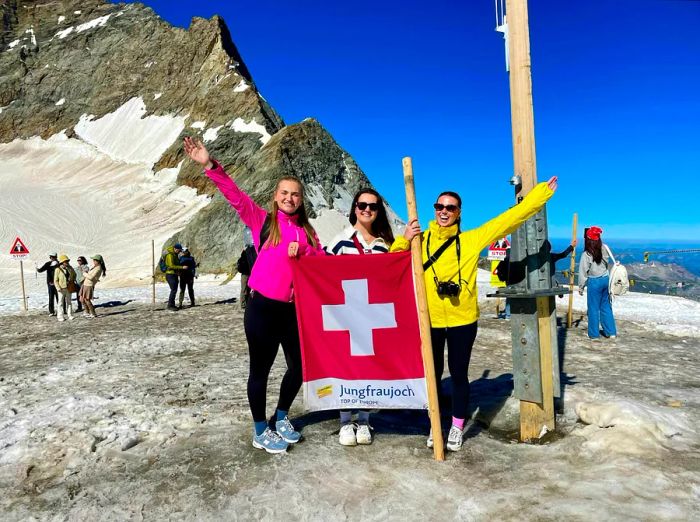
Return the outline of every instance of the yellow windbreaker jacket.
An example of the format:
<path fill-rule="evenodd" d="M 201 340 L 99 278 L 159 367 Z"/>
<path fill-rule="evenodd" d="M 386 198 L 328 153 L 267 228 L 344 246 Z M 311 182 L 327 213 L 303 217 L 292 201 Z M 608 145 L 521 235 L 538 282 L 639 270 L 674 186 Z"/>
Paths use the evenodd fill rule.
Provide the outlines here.
<path fill-rule="evenodd" d="M 447 248 L 433 265 L 425 271 L 425 281 L 432 328 L 441 328 L 461 326 L 475 322 L 479 319 L 478 296 L 476 283 L 477 265 L 480 252 L 495 241 L 515 231 L 529 218 L 538 212 L 554 193 L 543 181 L 537 185 L 520 203 L 477 228 L 459 233 L 459 238 Z M 435 221 L 431 221 L 428 229 L 422 233 L 422 255 L 424 264 L 428 258 L 426 251 L 429 237 L 430 251 L 433 255 L 442 244 L 457 233 L 459 226 L 439 227 Z M 447 297 L 438 295 L 434 278 L 441 282 L 450 281 L 457 283 L 459 271 L 456 246 L 458 240 L 460 244 L 461 288 L 459 296 Z M 402 236 L 398 236 L 390 249 L 391 253 L 410 249 L 410 243 Z"/>

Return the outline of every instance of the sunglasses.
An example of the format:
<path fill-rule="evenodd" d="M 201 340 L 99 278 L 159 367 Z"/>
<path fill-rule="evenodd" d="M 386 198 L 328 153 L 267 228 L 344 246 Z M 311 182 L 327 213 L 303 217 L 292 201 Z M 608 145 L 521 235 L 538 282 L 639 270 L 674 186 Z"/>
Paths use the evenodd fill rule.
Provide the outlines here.
<path fill-rule="evenodd" d="M 457 205 L 450 204 L 446 205 L 444 205 L 439 203 L 435 203 L 433 206 L 435 210 L 439 212 L 443 210 L 447 210 L 449 212 L 453 213 L 460 209 Z"/>
<path fill-rule="evenodd" d="M 366 202 L 358 202 L 357 201 L 356 206 L 360 211 L 365 211 L 368 207 L 370 211 L 374 212 L 378 210 L 379 208 L 379 203 L 374 202 L 370 203 Z"/>

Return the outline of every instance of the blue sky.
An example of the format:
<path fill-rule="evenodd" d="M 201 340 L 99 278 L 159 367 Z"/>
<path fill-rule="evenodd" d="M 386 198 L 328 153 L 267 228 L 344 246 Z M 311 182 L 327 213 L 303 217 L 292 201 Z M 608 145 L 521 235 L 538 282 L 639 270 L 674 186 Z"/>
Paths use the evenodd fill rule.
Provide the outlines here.
<path fill-rule="evenodd" d="M 507 181 L 513 171 L 508 81 L 502 36 L 494 31 L 495 20 L 493 0 L 373 1 L 332 2 L 316 0 L 250 2 L 224 1 L 191 2 L 145 0 L 160 16 L 176 26 L 188 27 L 192 16 L 209 17 L 217 13 L 224 18 L 259 90 L 289 125 L 310 116 L 317 119 L 353 157 L 399 214 L 406 216 L 401 157 L 412 156 L 421 221 L 427 224 L 435 197 L 441 190 L 455 190 L 463 196 L 465 227 L 476 226 L 513 204 L 513 191 Z M 561 187 L 548 205 L 550 237 L 569 237 L 573 212 L 578 212 L 580 225 L 602 225 L 605 239 L 700 240 L 700 206 L 695 195 L 700 185 L 700 36 L 700 0 L 589 0 L 585 2 L 531 1 L 529 7 L 538 180 L 558 174 Z"/>

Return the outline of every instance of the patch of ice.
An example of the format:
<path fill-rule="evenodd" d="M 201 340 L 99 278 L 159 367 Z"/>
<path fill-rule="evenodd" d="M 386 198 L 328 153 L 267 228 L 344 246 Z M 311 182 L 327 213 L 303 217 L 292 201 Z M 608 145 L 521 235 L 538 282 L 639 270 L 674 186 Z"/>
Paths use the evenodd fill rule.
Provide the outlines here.
<path fill-rule="evenodd" d="M 3 110 L 6 109 L 11 106 L 14 102 L 14 100 L 7 105 L 2 107 L 0 107 L 0 114 L 2 114 Z"/>
<path fill-rule="evenodd" d="M 348 220 L 348 216 L 334 209 L 323 208 L 317 211 L 317 217 L 309 219 L 318 236 L 322 246 L 328 245 L 332 239 L 350 225 Z"/>
<path fill-rule="evenodd" d="M 8 44 L 8 50 L 12 49 L 20 43 L 20 39 L 18 39 L 13 41 Z"/>
<path fill-rule="evenodd" d="M 29 293 L 44 294 L 44 299 L 37 299 L 37 306 L 45 306 L 46 280 L 29 274 L 32 263 L 43 263 L 45 254 L 51 250 L 64 250 L 72 260 L 79 255 L 102 253 L 109 267 L 108 276 L 100 284 L 121 286 L 127 284 L 135 285 L 150 277 L 152 238 L 158 249 L 167 239 L 180 230 L 211 200 L 205 196 L 198 196 L 196 189 L 176 186 L 180 165 L 154 174 L 150 164 L 130 164 L 117 161 L 84 142 L 61 133 L 46 140 L 36 137 L 0 145 L 0 155 L 3 159 L 3 174 L 0 178 L 0 231 L 11 231 L 23 238 L 32 253 L 25 263 L 25 282 Z M 8 255 L 0 252 L 0 297 L 17 294 L 20 290 L 16 273 L 19 265 Z M 19 302 L 12 302 L 13 306 L 19 307 Z"/>
<path fill-rule="evenodd" d="M 79 15 L 83 13 L 81 12 L 83 11 L 78 10 L 74 11 L 75 16 L 76 15 Z"/>
<path fill-rule="evenodd" d="M 97 18 L 77 26 L 76 31 L 79 33 L 96 27 L 100 27 L 105 25 L 111 16 L 110 14 Z"/>
<path fill-rule="evenodd" d="M 117 160 L 129 163 L 143 163 L 149 165 L 153 165 L 176 139 L 184 128 L 185 117 L 175 116 L 158 116 L 154 115 L 146 116 L 146 107 L 142 98 L 138 97 L 128 101 L 114 112 L 106 115 L 98 120 L 93 121 L 94 115 L 82 115 L 79 122 L 75 127 L 76 134 L 102 152 Z"/>
<path fill-rule="evenodd" d="M 58 23 L 61 24 L 64 20 L 65 22 L 66 17 L 64 16 L 59 16 L 58 19 Z"/>
<path fill-rule="evenodd" d="M 245 122 L 242 118 L 238 117 L 231 124 L 230 128 L 237 132 L 252 133 L 257 133 L 261 135 L 260 140 L 263 145 L 269 141 L 271 137 L 266 128 L 262 125 L 253 120 L 249 122 Z"/>
<path fill-rule="evenodd" d="M 157 62 L 151 61 L 147 62 L 144 66 L 145 68 L 149 68 Z"/>
<path fill-rule="evenodd" d="M 214 141 L 218 138 L 218 134 L 219 130 L 224 126 L 222 124 L 221 126 L 213 127 L 206 130 L 203 135 L 203 139 L 204 143 Z"/>
<path fill-rule="evenodd" d="M 321 210 L 320 209 L 329 207 L 328 203 L 323 195 L 323 191 L 320 185 L 314 183 L 310 183 L 305 185 L 304 190 L 306 198 L 307 198 L 317 212 Z"/>
<path fill-rule="evenodd" d="M 683 417 L 683 412 L 666 407 L 653 406 L 628 399 L 619 399 L 607 402 L 580 402 L 575 405 L 575 410 L 579 419 L 590 426 L 584 429 L 582 435 L 588 439 L 587 448 L 593 450 L 602 450 L 618 453 L 641 454 L 656 450 L 659 447 L 682 449 L 685 444 L 691 442 L 696 434 Z"/>
<path fill-rule="evenodd" d="M 60 39 L 65 39 L 68 35 L 72 33 L 74 29 L 72 26 L 68 28 L 58 32 L 54 35 L 54 38 L 57 37 Z"/>
<path fill-rule="evenodd" d="M 248 83 L 244 80 L 241 80 L 239 84 L 232 90 L 235 92 L 243 92 L 249 89 L 250 87 Z"/>
<path fill-rule="evenodd" d="M 25 34 L 29 34 L 32 45 L 36 46 L 38 44 L 37 43 L 34 31 L 33 30 L 33 26 L 31 27 L 25 31 Z"/>
<path fill-rule="evenodd" d="M 200 129 L 200 130 L 205 128 L 206 126 L 206 122 L 204 121 L 196 121 L 190 125 L 191 128 Z"/>
<path fill-rule="evenodd" d="M 64 104 L 65 102 L 65 98 L 62 98 L 54 104 L 57 106 L 60 106 Z"/>
<path fill-rule="evenodd" d="M 162 95 L 162 93 L 155 93 L 154 96 L 154 100 L 155 100 L 159 99 Z"/>
<path fill-rule="evenodd" d="M 352 205 L 352 201 L 354 196 L 349 193 L 345 187 L 341 186 L 336 186 L 335 191 L 333 207 L 342 213 L 349 214 Z"/>

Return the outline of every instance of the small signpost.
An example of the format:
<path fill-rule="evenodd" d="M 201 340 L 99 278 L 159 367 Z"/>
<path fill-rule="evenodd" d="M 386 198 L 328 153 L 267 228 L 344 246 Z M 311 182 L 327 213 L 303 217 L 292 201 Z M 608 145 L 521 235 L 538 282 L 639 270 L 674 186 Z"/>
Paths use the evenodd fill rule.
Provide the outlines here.
<path fill-rule="evenodd" d="M 23 311 L 27 312 L 28 309 L 26 295 L 24 281 L 23 264 L 23 260 L 29 256 L 29 250 L 25 243 L 17 235 L 12 245 L 9 253 L 11 257 L 20 261 L 20 275 L 22 294 L 22 303 Z"/>
<path fill-rule="evenodd" d="M 507 255 L 507 250 L 511 247 L 510 243 L 507 238 L 503 238 L 490 245 L 487 254 L 487 259 L 493 261 L 501 261 L 505 259 Z"/>
<path fill-rule="evenodd" d="M 502 288 L 506 286 L 506 282 L 500 280 L 499 276 L 497 275 L 496 270 L 501 261 L 505 260 L 507 256 L 507 251 L 510 247 L 510 243 L 505 237 L 491 244 L 487 252 L 487 259 L 491 261 L 491 271 L 490 286 L 497 288 Z M 498 318 L 500 314 L 501 299 L 498 296 L 496 303 L 496 317 Z"/>

